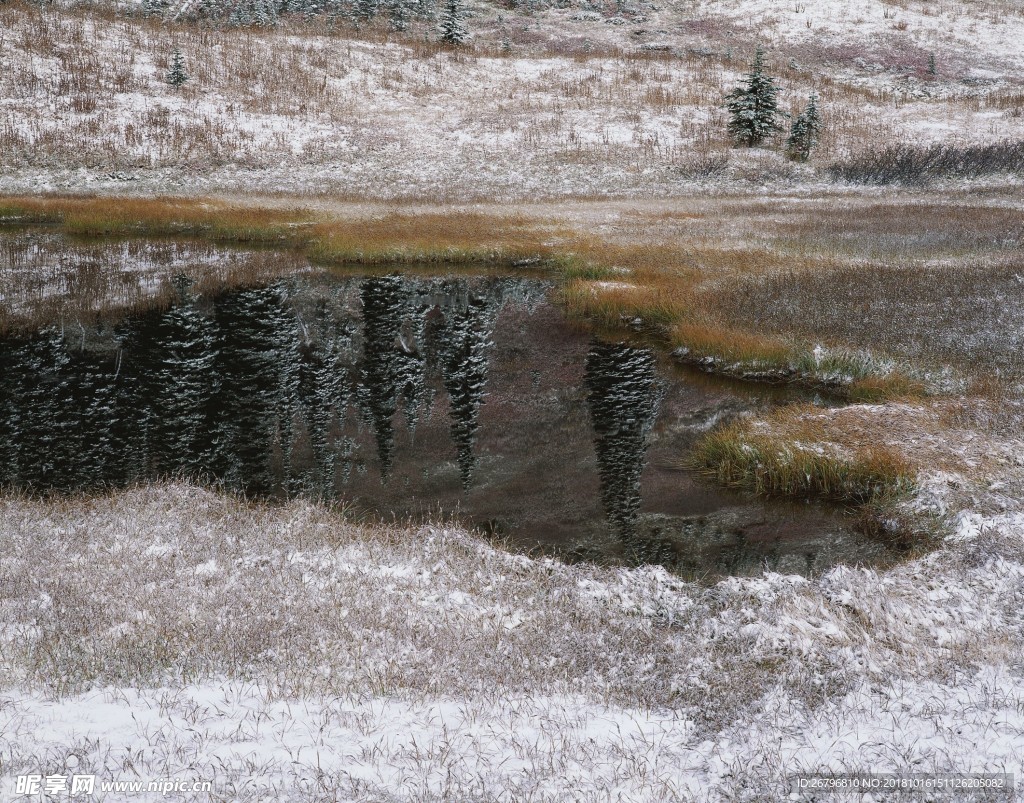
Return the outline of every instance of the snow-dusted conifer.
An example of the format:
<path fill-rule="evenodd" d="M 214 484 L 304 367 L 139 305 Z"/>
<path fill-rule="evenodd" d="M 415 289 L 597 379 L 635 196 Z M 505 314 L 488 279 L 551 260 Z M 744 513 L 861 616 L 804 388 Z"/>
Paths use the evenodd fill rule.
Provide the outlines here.
<path fill-rule="evenodd" d="M 372 19 L 376 16 L 378 9 L 378 0 L 353 0 L 352 5 L 352 14 L 357 23 L 362 22 L 366 22 Z"/>
<path fill-rule="evenodd" d="M 757 146 L 780 129 L 778 119 L 779 113 L 777 99 L 778 89 L 773 78 L 766 74 L 764 68 L 764 56 L 762 48 L 758 47 L 751 68 L 751 72 L 746 75 L 744 83 L 728 94 L 726 107 L 730 115 L 728 130 L 737 143 L 748 146 Z"/>
<path fill-rule="evenodd" d="M 797 116 L 792 124 L 790 134 L 786 142 L 787 150 L 791 158 L 800 161 L 808 161 L 811 151 L 817 143 L 821 127 L 820 117 L 817 107 L 817 101 L 816 96 L 812 94 L 804 111 Z"/>
<path fill-rule="evenodd" d="M 390 0 L 388 7 L 388 15 L 391 28 L 396 31 L 405 31 L 408 27 L 411 15 L 411 10 L 406 0 Z"/>
<path fill-rule="evenodd" d="M 462 4 L 461 0 L 445 0 L 444 8 L 442 13 L 440 25 L 441 39 L 445 43 L 456 46 L 464 44 L 469 38 L 469 33 L 464 23 L 466 14 Z"/>
<path fill-rule="evenodd" d="M 277 8 L 273 0 L 254 0 L 252 16 L 254 25 L 265 27 L 276 25 L 278 16 Z"/>
<path fill-rule="evenodd" d="M 185 67 L 185 61 L 180 49 L 175 48 L 172 54 L 170 67 L 167 73 L 166 78 L 167 83 L 175 87 L 180 87 L 190 79 Z"/>

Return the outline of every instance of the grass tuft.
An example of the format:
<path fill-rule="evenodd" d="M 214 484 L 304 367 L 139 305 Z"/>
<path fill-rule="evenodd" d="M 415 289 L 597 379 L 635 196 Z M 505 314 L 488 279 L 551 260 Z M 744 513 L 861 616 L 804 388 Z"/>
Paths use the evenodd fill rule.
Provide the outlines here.
<path fill-rule="evenodd" d="M 772 368 L 788 371 L 792 360 L 792 347 L 777 338 L 771 338 L 725 326 L 718 326 L 707 324 L 683 323 L 673 328 L 672 343 L 676 348 L 686 349 L 688 358 L 698 360 L 702 358 L 714 358 L 742 364 L 751 368 Z"/>
<path fill-rule="evenodd" d="M 891 448 L 881 445 L 864 445 L 842 453 L 832 444 L 812 444 L 757 428 L 750 421 L 738 421 L 710 433 L 699 442 L 693 452 L 693 465 L 726 486 L 747 488 L 761 495 L 801 497 L 812 496 L 841 501 L 863 504 L 880 497 L 909 492 L 914 486 L 916 472 L 911 463 Z"/>

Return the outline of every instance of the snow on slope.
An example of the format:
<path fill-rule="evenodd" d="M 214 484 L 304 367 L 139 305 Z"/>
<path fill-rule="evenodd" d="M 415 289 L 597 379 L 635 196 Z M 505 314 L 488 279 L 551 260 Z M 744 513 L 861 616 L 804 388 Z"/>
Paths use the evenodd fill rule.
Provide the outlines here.
<path fill-rule="evenodd" d="M 631 15 L 579 22 L 576 6 L 523 16 L 482 4 L 476 11 L 477 49 L 458 54 L 424 49 L 419 39 L 388 41 L 272 31 L 213 31 L 55 10 L 40 19 L 8 5 L 0 13 L 10 33 L 6 67 L 0 82 L 0 190 L 115 189 L 123 192 L 261 190 L 422 199 L 530 198 L 599 195 L 665 196 L 695 191 L 688 178 L 709 154 L 729 154 L 730 164 L 721 177 L 757 186 L 814 180 L 814 169 L 791 165 L 776 149 L 731 150 L 725 128 L 723 98 L 746 68 L 756 43 L 764 42 L 783 89 L 783 108 L 796 110 L 813 90 L 821 95 L 827 124 L 814 165 L 895 140 L 985 142 L 1024 136 L 1019 99 L 1024 73 L 1017 42 L 1024 40 L 1024 17 L 1014 12 L 961 12 L 952 6 L 839 3 L 721 2 L 637 8 Z M 175 45 L 181 48 L 193 80 L 177 91 L 164 82 L 168 56 Z M 634 58 L 642 45 L 668 46 L 653 57 Z M 496 44 L 506 36 L 523 40 L 501 56 Z M 934 54 L 937 75 L 926 73 Z"/>
<path fill-rule="evenodd" d="M 885 572 L 844 568 L 815 580 L 776 575 L 728 580 L 706 588 L 680 582 L 659 569 L 615 570 L 538 561 L 494 550 L 457 531 L 429 528 L 407 531 L 358 528 L 315 506 L 297 503 L 274 509 L 245 505 L 182 485 L 136 489 L 82 504 L 7 499 L 0 508 L 0 608 L 6 625 L 0 663 L 0 746 L 4 774 L 94 772 L 102 779 L 192 778 L 215 781 L 229 800 L 661 800 L 780 799 L 787 775 L 801 771 L 1011 771 L 1024 770 L 1024 613 L 1024 514 L 960 515 L 947 545 L 933 554 Z M 14 787 L 2 781 L 0 799 Z"/>

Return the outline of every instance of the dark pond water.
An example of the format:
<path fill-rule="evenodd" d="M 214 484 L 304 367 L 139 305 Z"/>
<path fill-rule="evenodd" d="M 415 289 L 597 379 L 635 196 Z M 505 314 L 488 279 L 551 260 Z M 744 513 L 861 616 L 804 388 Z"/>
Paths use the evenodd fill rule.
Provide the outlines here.
<path fill-rule="evenodd" d="M 245 289 L 201 293 L 182 277 L 170 307 L 50 326 L 0 340 L 0 470 L 5 486 L 77 491 L 179 474 L 200 476 L 251 494 L 277 496 L 299 494 L 344 502 L 355 516 L 407 519 L 455 519 L 521 549 L 540 548 L 576 559 L 660 562 L 687 576 L 758 573 L 764 567 L 787 572 L 817 572 L 837 562 L 886 560 L 885 548 L 859 534 L 842 512 L 806 505 L 771 504 L 712 486 L 682 467 L 693 440 L 724 416 L 781 400 L 763 389 L 696 380 L 641 345 L 602 340 L 567 322 L 547 300 L 549 284 L 520 277 L 305 276 Z"/>

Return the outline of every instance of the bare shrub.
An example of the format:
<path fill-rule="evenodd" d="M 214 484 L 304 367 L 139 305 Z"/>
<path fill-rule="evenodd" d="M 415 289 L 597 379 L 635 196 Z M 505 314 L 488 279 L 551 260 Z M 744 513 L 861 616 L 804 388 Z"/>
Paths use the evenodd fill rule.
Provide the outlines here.
<path fill-rule="evenodd" d="M 975 178 L 1000 173 L 1024 174 L 1024 141 L 1004 141 L 996 144 L 968 146 L 964 147 L 940 144 L 924 147 L 905 145 L 892 146 L 831 165 L 827 170 L 833 179 L 862 184 L 892 184 L 921 185 L 940 178 Z"/>

